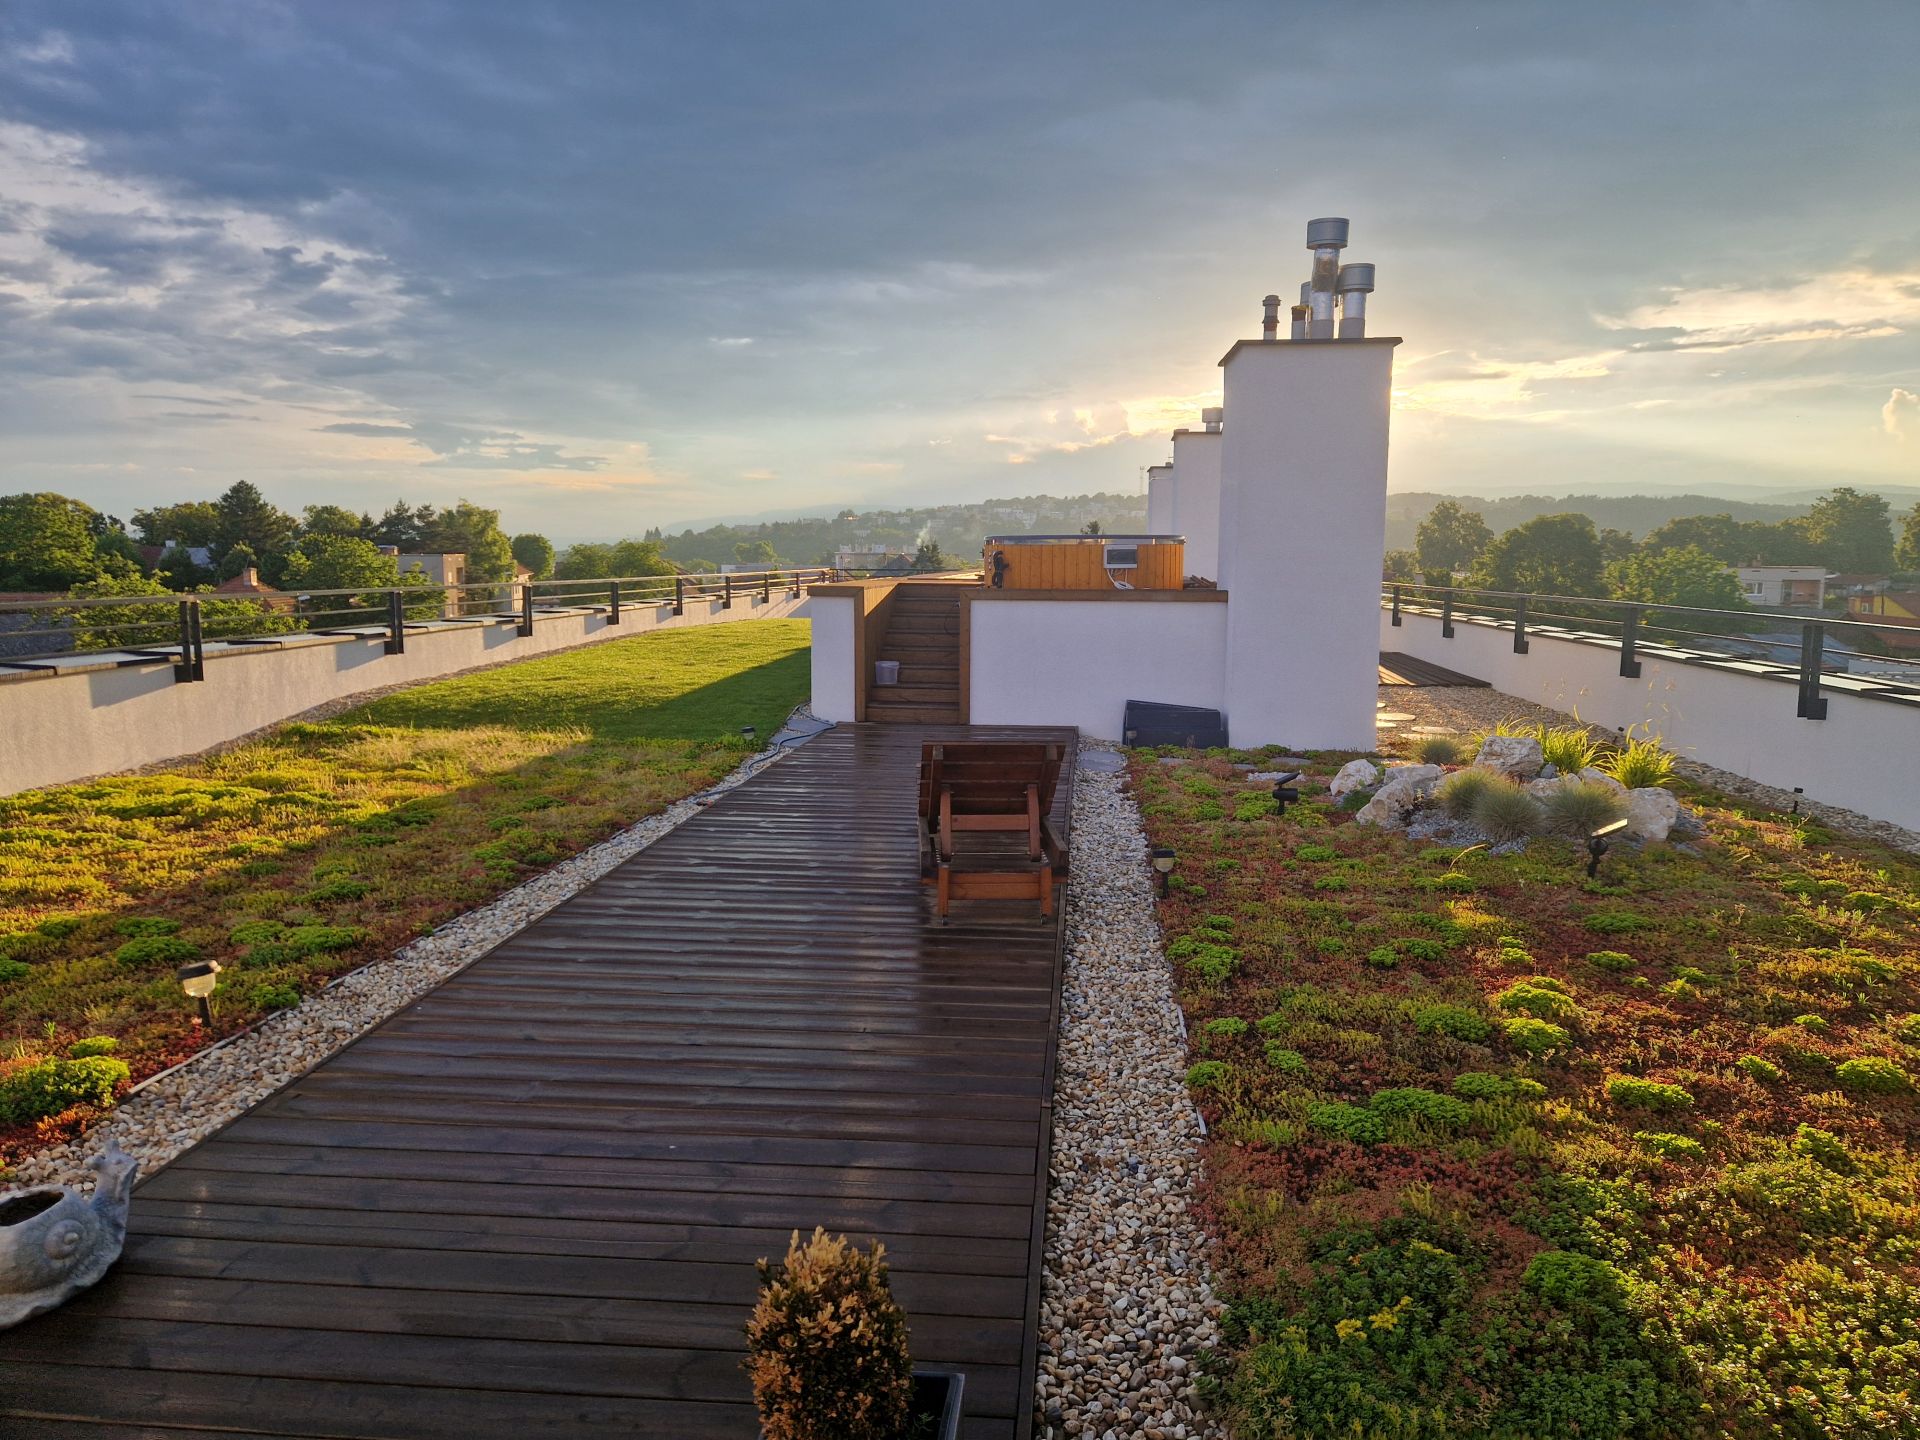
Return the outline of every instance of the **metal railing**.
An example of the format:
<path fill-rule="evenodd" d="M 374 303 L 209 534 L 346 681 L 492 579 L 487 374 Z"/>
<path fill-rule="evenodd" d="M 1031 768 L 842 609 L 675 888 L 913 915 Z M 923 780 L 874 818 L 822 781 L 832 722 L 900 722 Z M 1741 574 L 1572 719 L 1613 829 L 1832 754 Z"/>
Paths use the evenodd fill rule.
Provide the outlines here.
<path fill-rule="evenodd" d="M 1732 610 L 1386 581 L 1382 583 L 1382 605 L 1397 628 L 1407 613 L 1439 618 L 1443 639 L 1453 639 L 1460 621 L 1511 631 L 1513 653 L 1528 655 L 1534 636 L 1549 636 L 1616 649 L 1621 677 L 1640 678 L 1647 653 L 1688 663 L 1718 665 L 1796 684 L 1800 718 L 1825 719 L 1828 706 L 1824 690 L 1843 688 L 1856 694 L 1920 697 L 1920 655 L 1889 654 L 1857 647 L 1895 640 L 1920 641 L 1920 629 L 1833 616 L 1757 610 Z M 1855 662 L 1867 662 L 1887 675 L 1861 673 Z"/>
<path fill-rule="evenodd" d="M 203 681 L 208 643 L 231 653 L 275 646 L 294 636 L 378 636 L 388 654 L 404 653 L 408 633 L 472 624 L 513 624 L 521 636 L 532 636 L 537 619 L 587 611 L 605 612 L 609 625 L 622 624 L 624 610 L 653 607 L 683 616 L 689 604 L 718 600 L 723 610 L 740 601 L 770 603 L 776 595 L 798 597 L 806 585 L 831 578 L 832 571 L 816 567 L 723 574 L 685 574 L 523 582 L 413 583 L 390 587 L 223 594 L 214 592 L 0 600 L 0 671 L 57 668 L 58 663 L 109 658 L 120 664 L 170 662 L 179 682 Z"/>

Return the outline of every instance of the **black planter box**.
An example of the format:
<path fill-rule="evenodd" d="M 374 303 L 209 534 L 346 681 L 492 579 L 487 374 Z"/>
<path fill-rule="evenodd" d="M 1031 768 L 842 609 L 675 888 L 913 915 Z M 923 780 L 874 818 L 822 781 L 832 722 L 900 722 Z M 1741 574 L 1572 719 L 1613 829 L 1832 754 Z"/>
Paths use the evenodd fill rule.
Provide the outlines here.
<path fill-rule="evenodd" d="M 913 1399 L 907 1440 L 957 1440 L 961 1415 L 964 1373 L 956 1371 L 916 1369 L 913 1374 Z"/>
<path fill-rule="evenodd" d="M 965 1374 L 957 1371 L 915 1369 L 912 1376 L 912 1395 L 908 1423 L 900 1440 L 958 1440 Z"/>

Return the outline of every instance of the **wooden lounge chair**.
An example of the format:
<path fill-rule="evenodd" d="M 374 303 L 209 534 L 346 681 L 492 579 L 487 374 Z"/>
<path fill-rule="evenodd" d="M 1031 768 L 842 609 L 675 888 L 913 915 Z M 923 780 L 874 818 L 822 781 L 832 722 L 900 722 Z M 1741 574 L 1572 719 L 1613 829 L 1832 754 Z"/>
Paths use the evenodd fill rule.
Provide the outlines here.
<path fill-rule="evenodd" d="M 922 880 L 936 887 L 938 915 L 947 917 L 952 899 L 1038 899 L 1042 916 L 1053 916 L 1053 889 L 1067 877 L 1068 855 L 1048 820 L 1065 754 L 1062 745 L 1007 741 L 928 742 L 923 745 L 919 800 Z"/>

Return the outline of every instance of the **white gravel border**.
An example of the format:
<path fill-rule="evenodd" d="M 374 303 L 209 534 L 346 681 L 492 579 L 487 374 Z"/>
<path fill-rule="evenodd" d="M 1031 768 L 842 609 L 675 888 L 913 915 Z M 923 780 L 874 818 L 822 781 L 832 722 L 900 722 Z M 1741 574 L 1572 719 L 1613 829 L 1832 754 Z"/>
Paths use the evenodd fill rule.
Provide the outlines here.
<path fill-rule="evenodd" d="M 1206 1242 L 1190 1209 L 1204 1129 L 1185 1084 L 1186 1034 L 1156 918 L 1140 814 L 1122 776 L 1080 768 L 1073 783 L 1072 877 L 1067 889 L 1065 970 L 1056 1079 L 1036 1401 L 1045 1440 L 1067 1435 L 1116 1440 L 1224 1440 L 1227 1431 L 1195 1408 L 1194 1355 L 1219 1343 L 1218 1313 L 1205 1258 Z M 1112 747 L 1082 739 L 1082 752 Z"/>
<path fill-rule="evenodd" d="M 142 1082 L 100 1123 L 78 1138 L 25 1158 L 14 1167 L 7 1187 L 68 1185 L 89 1193 L 96 1175 L 83 1163 L 113 1140 L 141 1161 L 142 1174 L 151 1173 L 472 963 L 785 754 L 786 746 L 777 744 L 745 760 L 717 784 L 634 824 L 384 957 L 338 977 L 302 1001 Z M 803 706 L 779 733 L 813 735 L 828 727 L 809 720 Z"/>

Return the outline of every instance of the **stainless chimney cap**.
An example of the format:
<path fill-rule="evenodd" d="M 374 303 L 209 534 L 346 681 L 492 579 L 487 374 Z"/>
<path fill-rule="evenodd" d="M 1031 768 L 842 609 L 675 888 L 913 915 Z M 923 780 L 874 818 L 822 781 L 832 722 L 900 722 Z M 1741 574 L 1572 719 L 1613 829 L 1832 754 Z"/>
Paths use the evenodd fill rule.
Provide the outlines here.
<path fill-rule="evenodd" d="M 1355 262 L 1340 266 L 1336 289 L 1341 292 L 1372 292 L 1375 288 L 1375 267 L 1373 263 Z"/>
<path fill-rule="evenodd" d="M 1342 217 L 1324 217 L 1309 221 L 1307 228 L 1306 248 L 1313 249 L 1328 246 L 1342 249 L 1348 242 L 1350 220 Z"/>
<path fill-rule="evenodd" d="M 1224 412 L 1223 407 L 1208 407 L 1201 410 L 1201 418 L 1203 425 L 1210 425 L 1222 423 Z"/>

